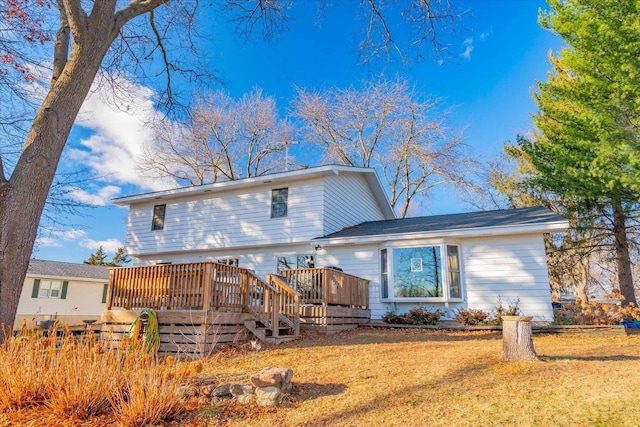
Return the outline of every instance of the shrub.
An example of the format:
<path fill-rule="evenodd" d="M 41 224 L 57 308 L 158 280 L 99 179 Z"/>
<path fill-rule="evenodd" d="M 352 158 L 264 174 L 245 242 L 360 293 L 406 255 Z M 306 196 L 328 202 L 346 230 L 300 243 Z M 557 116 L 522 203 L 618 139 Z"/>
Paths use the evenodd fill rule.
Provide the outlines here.
<path fill-rule="evenodd" d="M 492 323 L 499 326 L 503 325 L 502 316 L 517 316 L 522 314 L 522 313 L 519 307 L 520 299 L 516 297 L 516 300 L 509 302 L 506 309 L 503 305 L 502 299 L 499 295 L 498 299 L 498 303 L 494 311 L 494 318 Z"/>
<path fill-rule="evenodd" d="M 470 326 L 480 325 L 484 323 L 489 317 L 489 313 L 485 312 L 481 310 L 467 309 L 458 309 L 454 318 L 453 319 L 465 325 Z"/>
<path fill-rule="evenodd" d="M 402 316 L 392 312 L 387 312 L 382 319 L 384 323 L 393 324 L 422 325 L 436 325 L 441 316 L 441 312 L 438 310 L 426 310 L 420 307 L 411 310 Z"/>
<path fill-rule="evenodd" d="M 612 301 L 604 303 L 596 302 L 591 302 L 583 303 L 579 299 L 574 303 L 563 304 L 562 308 L 554 309 L 554 323 L 561 325 L 614 325 L 626 321 L 640 320 L 640 308 L 632 303 L 626 306 L 622 306 L 618 301 L 622 301 L 624 299 L 619 293 L 615 292 L 605 296 Z"/>

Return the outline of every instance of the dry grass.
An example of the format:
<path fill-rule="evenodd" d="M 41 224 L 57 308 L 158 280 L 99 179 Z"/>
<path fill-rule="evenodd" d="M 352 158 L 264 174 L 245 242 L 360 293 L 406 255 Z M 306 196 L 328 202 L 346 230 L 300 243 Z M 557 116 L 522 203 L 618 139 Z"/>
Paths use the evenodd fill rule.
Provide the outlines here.
<path fill-rule="evenodd" d="M 265 366 L 286 366 L 294 369 L 294 388 L 284 408 L 262 409 L 233 403 L 200 407 L 190 417 L 169 421 L 169 425 L 209 426 L 353 426 L 370 425 L 401 426 L 412 425 L 445 426 L 636 426 L 640 417 L 640 408 L 637 404 L 640 393 L 640 335 L 626 337 L 562 336 L 534 336 L 534 346 L 543 361 L 517 363 L 500 361 L 501 339 L 497 333 L 454 333 L 420 330 L 362 329 L 330 336 L 311 335 L 302 340 L 279 346 L 267 346 L 256 355 L 247 344 L 240 344 L 216 353 L 204 362 L 204 370 L 198 374 L 237 381 Z M 0 414 L 0 425 L 65 425 L 52 415 L 42 418 L 45 411 L 42 405 Z M 151 414 L 131 411 L 123 422 L 132 425 L 152 425 Z M 118 420 L 114 416 L 102 415 L 71 425 L 96 426 L 110 425 Z M 165 377 L 184 368 L 171 369 L 163 364 Z M 135 405 L 140 411 L 146 401 L 141 399 Z M 149 417 L 145 423 L 136 422 L 136 417 Z M 145 396 L 143 386 L 135 395 Z M 157 401 L 146 400 L 154 409 Z M 171 394 L 162 398 L 171 401 Z M 154 391 L 163 388 L 156 384 Z"/>
<path fill-rule="evenodd" d="M 72 423 L 111 413 L 122 425 L 149 425 L 165 419 L 170 419 L 184 410 L 184 403 L 178 388 L 188 373 L 179 367 L 172 366 L 170 375 L 167 366 L 158 363 L 155 357 L 142 351 L 107 351 L 92 334 L 79 338 L 73 336 L 67 331 L 60 337 L 56 337 L 56 330 L 52 331 L 49 337 L 44 337 L 34 331 L 24 330 L 18 337 L 7 340 L 0 348 L 0 413 L 10 414 L 0 417 L 0 425 L 6 420 L 15 419 L 11 414 L 25 415 L 25 408 L 35 408 L 35 414 L 43 406 L 59 420 L 66 420 Z"/>
<path fill-rule="evenodd" d="M 240 419 L 224 413 L 227 425 L 348 426 L 371 425 L 400 426 L 411 425 L 454 426 L 592 426 L 597 425 L 636 426 L 640 417 L 640 408 L 637 403 L 640 396 L 640 337 L 536 336 L 533 343 L 543 362 L 501 362 L 501 336 L 494 333 L 476 334 L 423 331 L 363 329 L 326 337 L 317 337 L 278 347 L 269 347 L 258 356 L 260 366 L 286 366 L 294 369 L 294 388 L 289 406 L 275 411 L 247 413 Z M 237 374 L 255 371 L 255 354 L 234 351 L 227 357 L 219 356 L 211 361 L 210 371 Z"/>

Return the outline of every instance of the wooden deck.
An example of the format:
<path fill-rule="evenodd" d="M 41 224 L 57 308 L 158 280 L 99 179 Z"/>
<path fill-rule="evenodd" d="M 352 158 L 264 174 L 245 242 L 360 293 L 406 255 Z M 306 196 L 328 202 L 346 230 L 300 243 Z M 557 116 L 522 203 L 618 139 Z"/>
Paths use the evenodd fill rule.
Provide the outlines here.
<path fill-rule="evenodd" d="M 114 341 L 121 339 L 142 308 L 156 309 L 160 326 L 162 352 L 176 352 L 186 349 L 194 353 L 208 353 L 216 344 L 246 339 L 248 330 L 263 341 L 275 343 L 299 337 L 301 318 L 305 328 L 327 332 L 354 327 L 369 320 L 367 280 L 328 268 L 285 270 L 284 276 L 268 275 L 265 281 L 246 269 L 212 262 L 194 263 L 115 268 L 111 270 L 107 298 L 107 310 L 103 316 L 103 335 Z"/>

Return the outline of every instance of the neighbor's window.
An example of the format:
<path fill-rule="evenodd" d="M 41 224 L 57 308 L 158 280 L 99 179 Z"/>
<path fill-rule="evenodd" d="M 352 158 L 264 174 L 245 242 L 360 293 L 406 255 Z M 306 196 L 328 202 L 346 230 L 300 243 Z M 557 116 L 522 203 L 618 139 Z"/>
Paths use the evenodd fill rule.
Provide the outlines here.
<path fill-rule="evenodd" d="M 164 230 L 164 226 L 166 207 L 165 203 L 162 205 L 155 205 L 153 211 L 152 227 L 152 231 L 157 230 Z"/>
<path fill-rule="evenodd" d="M 381 298 L 401 299 L 406 298 L 420 298 L 445 300 L 462 298 L 458 247 L 451 245 L 435 245 L 429 246 L 402 248 L 385 248 L 380 251 L 381 273 Z M 442 259 L 445 252 L 446 258 Z"/>
<path fill-rule="evenodd" d="M 280 189 L 276 189 L 272 190 L 271 205 L 271 218 L 287 217 L 288 189 L 289 188 L 284 188 Z"/>
<path fill-rule="evenodd" d="M 40 282 L 39 289 L 38 298 L 61 298 L 62 283 L 61 281 L 41 280 Z"/>
<path fill-rule="evenodd" d="M 312 255 L 295 255 L 293 256 L 282 256 L 277 258 L 277 274 L 282 274 L 283 270 L 291 269 L 304 268 L 315 268 L 315 257 Z"/>

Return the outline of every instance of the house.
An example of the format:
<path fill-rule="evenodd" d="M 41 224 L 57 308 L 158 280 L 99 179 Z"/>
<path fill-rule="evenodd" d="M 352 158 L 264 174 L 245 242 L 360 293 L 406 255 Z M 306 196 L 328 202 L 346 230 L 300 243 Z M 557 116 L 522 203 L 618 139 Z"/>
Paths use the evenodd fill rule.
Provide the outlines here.
<path fill-rule="evenodd" d="M 42 324 L 42 321 L 59 319 L 63 325 L 74 327 L 84 325 L 83 320 L 98 320 L 105 309 L 109 271 L 106 267 L 83 264 L 31 259 L 28 268 L 18 306 L 14 329 L 18 329 L 25 319 L 28 324 L 34 320 Z"/>
<path fill-rule="evenodd" d="M 553 320 L 543 234 L 565 230 L 569 226 L 566 220 L 543 208 L 532 208 L 479 212 L 416 218 L 397 219 L 374 169 L 330 165 L 243 179 L 116 198 L 113 204 L 129 207 L 125 245 L 138 266 L 210 261 L 248 268 L 260 277 L 297 268 L 333 267 L 369 281 L 369 306 L 372 319 L 379 319 L 388 311 L 405 312 L 417 306 L 438 308 L 452 315 L 455 309 L 466 307 L 492 311 L 500 298 L 505 304 L 518 302 L 522 311 L 540 321 Z"/>

